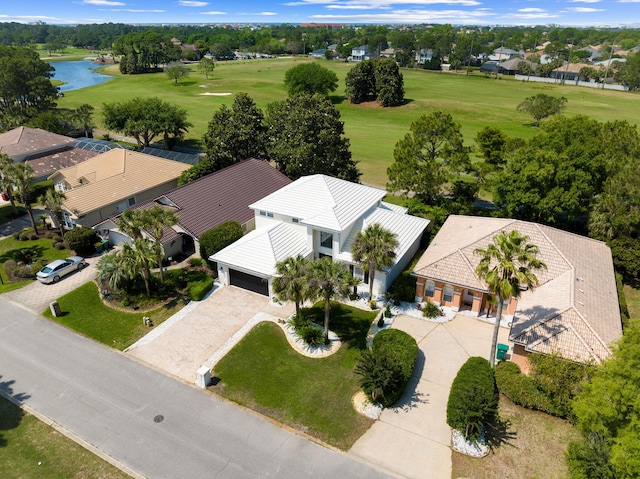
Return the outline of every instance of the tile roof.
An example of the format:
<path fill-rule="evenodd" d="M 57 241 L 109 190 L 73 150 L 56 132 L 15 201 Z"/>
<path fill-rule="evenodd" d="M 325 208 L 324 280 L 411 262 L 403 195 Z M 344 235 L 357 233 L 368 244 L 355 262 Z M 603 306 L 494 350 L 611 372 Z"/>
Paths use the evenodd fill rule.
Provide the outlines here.
<path fill-rule="evenodd" d="M 341 232 L 378 203 L 386 195 L 385 191 L 359 184 L 323 175 L 311 175 L 299 179 L 249 206 L 255 210 L 261 210 L 298 218 L 300 223 L 328 231 Z"/>
<path fill-rule="evenodd" d="M 30 157 L 26 161 L 33 169 L 36 178 L 50 175 L 58 170 L 76 165 L 98 155 L 99 153 L 77 148 L 65 148 L 65 149 L 52 152 L 48 152 Z"/>
<path fill-rule="evenodd" d="M 118 201 L 123 201 L 136 194 L 177 178 L 181 172 L 189 168 L 189 165 L 123 149 L 114 149 L 79 164 L 59 171 L 49 177 L 55 181 L 63 179 L 75 187 L 65 192 L 67 198 L 64 203 L 65 208 L 76 215 L 82 215 Z M 81 184 L 81 179 L 88 183 Z"/>
<path fill-rule="evenodd" d="M 266 161 L 255 159 L 247 159 L 168 192 L 152 201 L 148 201 L 137 206 L 139 208 L 146 208 L 158 203 L 171 206 L 179 218 L 179 226 L 188 233 L 197 238 L 206 231 L 226 221 L 236 221 L 243 224 L 255 217 L 255 213 L 248 205 L 291 183 L 290 179 L 280 172 Z M 163 242 L 168 241 L 169 236 L 163 237 Z"/>
<path fill-rule="evenodd" d="M 0 152 L 4 153 L 11 157 L 21 157 L 30 153 L 42 151 L 48 148 L 54 149 L 65 145 L 69 145 L 75 142 L 73 138 L 68 137 L 36 128 L 30 128 L 22 126 L 0 134 Z"/>
<path fill-rule="evenodd" d="M 276 272 L 276 264 L 286 258 L 300 254 L 305 257 L 309 256 L 312 252 L 307 244 L 306 237 L 298 231 L 296 226 L 282 222 L 274 222 L 273 224 L 252 231 L 235 242 L 210 257 L 210 261 L 231 265 L 233 269 L 239 269 L 265 276 L 274 276 Z"/>
<path fill-rule="evenodd" d="M 519 300 L 511 331 L 511 340 L 526 346 L 529 350 L 547 353 L 556 350 L 569 359 L 584 359 L 590 356 L 599 362 L 609 354 L 608 345 L 621 337 L 622 331 L 611 252 L 602 242 L 547 226 L 511 219 L 475 217 L 451 215 L 447 220 L 415 267 L 413 272 L 417 275 L 482 291 L 487 291 L 487 285 L 476 277 L 475 269 L 481 258 L 473 252 L 478 248 L 485 248 L 499 231 L 516 230 L 529 237 L 529 242 L 538 246 L 540 258 L 548 267 L 535 272 L 540 284 L 534 290 L 523 292 Z"/>

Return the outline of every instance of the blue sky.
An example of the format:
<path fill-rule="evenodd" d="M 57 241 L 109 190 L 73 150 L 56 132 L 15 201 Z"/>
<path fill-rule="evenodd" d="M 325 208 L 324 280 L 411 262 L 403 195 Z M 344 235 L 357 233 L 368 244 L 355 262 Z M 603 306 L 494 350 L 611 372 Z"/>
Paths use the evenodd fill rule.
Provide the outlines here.
<path fill-rule="evenodd" d="M 572 26 L 640 26 L 640 0 L 262 0 L 39 0 L 0 0 L 0 22 L 33 22 L 38 20 L 52 24 L 120 22 L 127 23 L 279 23 L 439 23 L 491 25 L 523 25 L 552 24 Z"/>

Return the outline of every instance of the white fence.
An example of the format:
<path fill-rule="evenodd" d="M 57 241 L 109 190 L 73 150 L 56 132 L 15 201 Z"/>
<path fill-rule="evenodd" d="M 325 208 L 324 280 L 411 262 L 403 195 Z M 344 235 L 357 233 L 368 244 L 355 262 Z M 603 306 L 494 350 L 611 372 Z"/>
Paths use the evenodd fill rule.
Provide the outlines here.
<path fill-rule="evenodd" d="M 629 90 L 628 86 L 615 84 L 606 84 L 594 82 L 588 82 L 582 81 L 540 77 L 517 74 L 515 76 L 516 80 L 536 82 L 556 84 L 569 85 L 581 86 L 585 87 L 612 90 L 625 91 Z"/>

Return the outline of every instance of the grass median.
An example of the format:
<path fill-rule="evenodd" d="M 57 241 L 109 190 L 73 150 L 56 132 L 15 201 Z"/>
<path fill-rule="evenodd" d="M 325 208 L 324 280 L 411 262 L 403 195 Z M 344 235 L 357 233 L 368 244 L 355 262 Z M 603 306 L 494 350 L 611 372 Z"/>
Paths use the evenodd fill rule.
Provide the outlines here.
<path fill-rule="evenodd" d="M 366 334 L 377 312 L 363 311 L 334 302 L 331 319 L 331 328 L 344 342 L 336 353 L 326 358 L 319 359 L 302 356 L 289 345 L 280 327 L 272 323 L 262 323 L 257 326 L 215 366 L 214 373 L 221 381 L 211 389 L 227 398 L 248 407 L 332 445 L 346 450 L 373 424 L 372 420 L 357 414 L 351 403 L 352 396 L 360 389 L 354 368 L 361 351 L 366 348 Z M 318 318 L 313 321 L 322 323 L 322 304 L 311 309 Z"/>

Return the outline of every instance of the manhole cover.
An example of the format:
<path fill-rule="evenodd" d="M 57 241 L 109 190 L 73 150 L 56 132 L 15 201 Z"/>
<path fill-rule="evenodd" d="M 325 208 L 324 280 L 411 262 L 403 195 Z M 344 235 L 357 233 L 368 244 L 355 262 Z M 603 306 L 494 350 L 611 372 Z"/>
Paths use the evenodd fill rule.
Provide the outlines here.
<path fill-rule="evenodd" d="M 156 415 L 153 420 L 154 420 L 155 423 L 159 423 L 163 421 L 164 420 L 164 416 L 162 415 Z"/>

